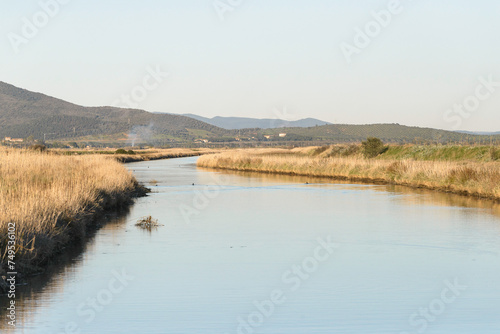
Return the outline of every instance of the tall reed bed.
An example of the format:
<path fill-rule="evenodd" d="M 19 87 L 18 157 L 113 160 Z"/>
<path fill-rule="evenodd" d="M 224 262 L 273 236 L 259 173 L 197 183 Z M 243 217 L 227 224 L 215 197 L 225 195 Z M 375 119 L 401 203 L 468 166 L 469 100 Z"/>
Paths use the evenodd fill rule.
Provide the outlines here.
<path fill-rule="evenodd" d="M 202 167 L 274 173 L 328 177 L 357 181 L 373 181 L 433 189 L 488 198 L 500 199 L 500 162 L 454 161 L 434 161 L 407 159 L 394 160 L 390 159 L 367 159 L 358 154 L 346 156 L 338 155 L 325 155 L 316 148 L 303 148 L 291 150 L 275 150 L 267 152 L 263 149 L 243 150 L 199 157 L 197 165 Z"/>
<path fill-rule="evenodd" d="M 134 177 L 121 164 L 110 157 L 93 155 L 89 156 L 65 156 L 27 150 L 10 149 L 0 148 L 0 258 L 5 266 L 7 228 L 9 223 L 16 223 L 16 261 L 19 266 L 24 266 L 28 271 L 30 266 L 38 265 L 51 256 L 67 243 L 84 235 L 88 224 L 94 220 L 96 214 L 104 209 L 118 206 L 126 202 L 141 189 Z"/>

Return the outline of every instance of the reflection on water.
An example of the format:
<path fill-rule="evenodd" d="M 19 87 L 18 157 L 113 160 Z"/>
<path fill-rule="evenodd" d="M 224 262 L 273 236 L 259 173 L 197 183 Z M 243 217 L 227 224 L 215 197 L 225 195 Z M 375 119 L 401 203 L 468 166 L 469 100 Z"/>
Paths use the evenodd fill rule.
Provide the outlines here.
<path fill-rule="evenodd" d="M 224 171 L 205 168 L 199 168 L 199 170 L 239 176 L 245 178 L 250 178 L 261 181 L 263 183 L 283 183 L 308 184 L 311 186 L 321 186 L 328 184 L 345 185 L 347 188 L 359 185 L 370 187 L 371 190 L 392 193 L 396 195 L 412 195 L 396 197 L 395 200 L 400 200 L 402 204 L 415 205 L 446 206 L 452 206 L 465 208 L 484 209 L 484 214 L 491 214 L 500 217 L 500 202 L 491 200 L 453 194 L 425 189 L 396 185 L 370 185 L 363 182 L 359 182 L 335 180 L 331 178 L 284 175 L 268 173 L 247 172 L 226 170 Z M 465 215 L 468 211 L 463 211 Z"/>
<path fill-rule="evenodd" d="M 153 193 L 149 197 L 139 199 L 127 216 L 114 220 L 100 230 L 84 252 L 30 284 L 19 299 L 19 327 L 12 333 L 70 333 L 80 329 L 82 333 L 220 333 L 367 333 L 416 333 L 425 326 L 428 333 L 499 333 L 500 290 L 497 279 L 500 268 L 500 218 L 498 204 L 459 196 L 397 186 L 356 184 L 315 178 L 217 171 L 195 168 L 195 158 L 135 163 L 127 165 L 142 183 L 152 184 Z M 138 219 L 150 215 L 165 226 L 147 232 L 135 226 Z M 337 247 L 319 249 L 330 237 Z M 281 291 L 281 303 L 268 304 Z M 432 320 L 418 313 L 426 309 L 431 311 Z"/>
<path fill-rule="evenodd" d="M 104 225 L 100 231 L 88 231 L 86 240 L 82 242 L 78 241 L 74 244 L 68 247 L 54 259 L 49 264 L 44 271 L 36 275 L 27 278 L 16 287 L 16 318 L 18 328 L 22 328 L 31 321 L 38 308 L 43 304 L 40 299 L 44 299 L 46 295 L 59 294 L 65 294 L 65 285 L 61 283 L 61 276 L 66 280 L 78 275 L 80 266 L 84 265 L 85 256 L 85 252 L 92 252 L 95 248 L 96 241 L 95 234 L 111 233 L 109 235 L 115 235 L 117 229 L 123 227 L 129 210 L 122 210 L 122 211 L 105 215 L 98 223 Z M 10 300 L 4 296 L 0 296 L 0 315 L 3 320 L 6 316 L 5 310 L 9 305 Z M 0 333 L 7 331 L 12 331 L 11 327 L 7 325 L 7 321 L 0 322 Z M 28 326 L 19 332 L 23 333 L 38 332 Z M 41 329 L 39 333 L 45 333 Z"/>

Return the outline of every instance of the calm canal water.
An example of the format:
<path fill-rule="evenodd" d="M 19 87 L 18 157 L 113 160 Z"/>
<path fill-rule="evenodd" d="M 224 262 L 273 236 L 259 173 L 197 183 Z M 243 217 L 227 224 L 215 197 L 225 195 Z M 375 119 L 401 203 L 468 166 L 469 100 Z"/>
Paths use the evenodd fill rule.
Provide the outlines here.
<path fill-rule="evenodd" d="M 4 316 L 0 328 L 1 333 L 198 333 L 202 334 L 247 333 L 293 334 L 336 333 L 491 333 L 500 334 L 500 208 L 496 204 L 457 196 L 384 185 L 344 184 L 309 178 L 217 172 L 195 168 L 196 158 L 180 159 L 127 164 L 140 181 L 154 189 L 150 196 L 139 199 L 128 214 L 114 218 L 100 230 L 79 255 L 69 257 L 65 265 L 50 269 L 56 274 L 35 279 L 19 293 L 16 330 L 8 330 Z M 135 227 L 138 218 L 149 215 L 158 219 L 163 226 L 150 231 Z"/>

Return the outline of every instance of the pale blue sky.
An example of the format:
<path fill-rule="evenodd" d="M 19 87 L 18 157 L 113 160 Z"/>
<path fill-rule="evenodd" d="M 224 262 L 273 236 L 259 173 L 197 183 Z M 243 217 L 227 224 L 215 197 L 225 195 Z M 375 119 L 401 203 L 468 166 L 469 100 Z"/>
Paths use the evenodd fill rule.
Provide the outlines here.
<path fill-rule="evenodd" d="M 480 76 L 500 82 L 500 2 L 493 0 L 401 0 L 401 12 L 373 38 L 371 44 L 352 57 L 352 63 L 348 64 L 340 48 L 342 42 L 353 44 L 355 29 L 373 21 L 371 12 L 387 9 L 389 1 L 363 0 L 243 0 L 221 20 L 213 6 L 214 0 L 173 0 L 119 1 L 73 0 L 61 6 L 58 13 L 16 52 L 9 41 L 9 32 L 22 36 L 23 17 L 33 21 L 33 16 L 41 10 L 39 1 L 0 0 L 0 80 L 86 106 L 110 105 L 142 83 L 148 67 L 159 66 L 171 75 L 138 104 L 141 109 L 175 113 L 194 113 L 209 117 L 218 115 L 269 118 L 280 116 L 295 118 L 313 117 L 336 123 L 397 123 L 416 126 L 484 131 L 500 131 L 500 85 L 465 116 L 447 110 L 475 93 Z M 44 3 L 57 0 L 40 0 Z"/>

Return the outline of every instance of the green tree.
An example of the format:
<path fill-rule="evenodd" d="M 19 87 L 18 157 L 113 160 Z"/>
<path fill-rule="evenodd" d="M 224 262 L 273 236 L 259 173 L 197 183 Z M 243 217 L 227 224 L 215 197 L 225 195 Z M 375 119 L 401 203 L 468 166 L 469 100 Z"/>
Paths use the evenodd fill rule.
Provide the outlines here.
<path fill-rule="evenodd" d="M 374 137 L 370 137 L 366 139 L 368 140 L 362 142 L 363 151 L 363 155 L 367 158 L 373 158 L 387 151 L 389 147 L 385 145 L 381 139 Z"/>

